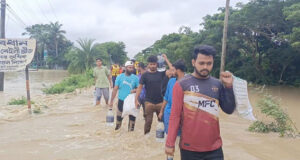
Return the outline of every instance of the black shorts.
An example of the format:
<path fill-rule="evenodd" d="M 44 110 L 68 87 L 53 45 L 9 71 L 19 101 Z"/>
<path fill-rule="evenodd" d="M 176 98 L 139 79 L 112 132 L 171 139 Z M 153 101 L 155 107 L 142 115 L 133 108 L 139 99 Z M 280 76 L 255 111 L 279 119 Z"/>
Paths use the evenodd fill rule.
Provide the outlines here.
<path fill-rule="evenodd" d="M 198 152 L 190 151 L 182 149 L 180 149 L 181 155 L 181 160 L 224 160 L 224 156 L 223 154 L 222 147 L 221 147 L 218 149 L 213 151 L 203 152 Z"/>

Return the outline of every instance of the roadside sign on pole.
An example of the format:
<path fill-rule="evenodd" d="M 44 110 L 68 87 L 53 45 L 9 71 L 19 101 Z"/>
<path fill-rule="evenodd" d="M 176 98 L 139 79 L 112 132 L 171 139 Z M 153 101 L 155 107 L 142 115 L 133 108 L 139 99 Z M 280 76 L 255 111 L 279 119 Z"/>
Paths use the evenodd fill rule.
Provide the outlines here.
<path fill-rule="evenodd" d="M 34 39 L 0 39 L 0 72 L 7 72 L 24 71 L 27 65 L 30 64 L 34 56 L 36 45 L 36 40 Z"/>
<path fill-rule="evenodd" d="M 28 110 L 30 114 L 31 112 L 31 103 L 30 96 L 29 77 L 28 66 L 31 62 L 34 57 L 36 46 L 36 40 L 34 39 L 0 39 L 0 72 L 9 72 L 24 71 L 25 69 L 26 81 L 27 100 Z"/>

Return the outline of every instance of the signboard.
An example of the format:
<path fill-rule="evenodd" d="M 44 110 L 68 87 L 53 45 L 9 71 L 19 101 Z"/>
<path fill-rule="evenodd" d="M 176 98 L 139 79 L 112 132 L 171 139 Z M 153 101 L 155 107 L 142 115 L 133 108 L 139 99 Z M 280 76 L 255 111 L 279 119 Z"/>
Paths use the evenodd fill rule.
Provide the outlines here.
<path fill-rule="evenodd" d="M 46 49 L 44 51 L 44 60 L 46 61 L 48 57 L 48 53 Z"/>
<path fill-rule="evenodd" d="M 34 56 L 36 45 L 36 40 L 34 39 L 0 39 L 0 72 L 13 72 L 18 71 L 25 70 L 25 68 L 32 60 Z"/>

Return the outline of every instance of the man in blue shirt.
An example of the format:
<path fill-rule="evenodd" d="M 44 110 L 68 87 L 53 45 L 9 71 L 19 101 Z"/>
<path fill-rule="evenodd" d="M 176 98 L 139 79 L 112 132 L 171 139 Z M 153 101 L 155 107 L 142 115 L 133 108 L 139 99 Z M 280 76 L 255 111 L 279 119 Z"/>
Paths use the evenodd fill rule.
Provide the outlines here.
<path fill-rule="evenodd" d="M 134 67 L 134 63 L 131 61 L 127 61 L 125 64 L 125 73 L 120 74 L 116 79 L 115 86 L 113 90 L 111 99 L 110 103 L 110 107 L 112 108 L 114 99 L 118 91 L 118 107 L 116 119 L 117 119 L 116 126 L 115 130 L 116 130 L 120 129 L 122 122 L 123 117 L 122 119 L 123 106 L 125 98 L 131 93 L 135 93 L 137 88 L 139 84 L 139 81 L 137 76 L 133 74 L 132 73 Z M 129 115 L 129 118 L 128 131 L 132 131 L 134 130 L 135 122 L 136 117 Z"/>
<path fill-rule="evenodd" d="M 172 98 L 173 88 L 177 80 L 179 80 L 183 78 L 185 74 L 185 72 L 184 74 L 186 68 L 183 60 L 177 60 L 173 65 L 176 71 L 175 72 L 176 78 L 171 78 L 168 82 L 168 83 L 162 107 L 160 113 L 158 117 L 161 120 L 163 120 L 165 129 L 164 129 L 166 134 L 168 134 L 169 116 L 170 118 L 172 103 Z M 180 132 L 177 133 L 180 134 Z"/>

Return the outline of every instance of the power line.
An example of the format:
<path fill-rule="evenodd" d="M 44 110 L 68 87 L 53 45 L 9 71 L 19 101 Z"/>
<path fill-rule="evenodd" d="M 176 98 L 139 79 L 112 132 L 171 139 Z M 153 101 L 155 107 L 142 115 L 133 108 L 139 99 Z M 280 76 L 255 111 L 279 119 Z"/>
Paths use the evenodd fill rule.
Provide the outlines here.
<path fill-rule="evenodd" d="M 5 4 L 7 5 L 7 9 L 15 18 L 17 20 L 22 23 L 26 28 L 27 26 L 26 24 L 17 14 L 10 6 L 11 5 Z"/>
<path fill-rule="evenodd" d="M 34 19 L 33 16 L 29 16 L 28 12 L 26 12 L 28 9 L 26 9 L 26 11 L 23 10 L 25 9 L 20 9 L 20 6 L 17 4 L 20 4 L 16 1 L 15 0 L 13 4 L 13 2 L 9 3 L 6 4 L 9 4 L 12 9 L 13 7 L 15 11 L 20 14 L 23 18 L 24 19 L 25 17 L 27 23 L 28 22 L 30 21 L 30 24 L 35 24 L 36 21 L 40 21 L 38 19 Z M 27 8 L 25 7 L 23 6 L 22 8 Z"/>
<path fill-rule="evenodd" d="M 24 26 L 19 23 L 14 19 L 12 19 L 14 18 L 9 15 L 11 14 L 7 14 L 7 21 L 11 20 L 12 21 L 19 27 L 23 29 L 25 29 L 22 27 Z M 10 23 L 5 24 L 7 25 Z M 8 26 L 6 29 L 9 28 Z"/>
<path fill-rule="evenodd" d="M 24 29 L 25 26 L 26 28 L 26 24 L 22 23 L 19 19 L 18 21 L 18 18 L 15 18 L 17 17 L 10 12 L 11 16 L 10 17 L 12 21 L 13 21 L 18 25 Z M 8 16 L 10 15 L 8 14 L 7 14 Z"/>
<path fill-rule="evenodd" d="M 7 4 L 7 11 L 9 11 L 15 18 L 17 20 L 20 22 L 25 26 L 28 26 L 26 24 L 18 15 L 10 6 L 10 5 Z"/>
<path fill-rule="evenodd" d="M 32 5 L 29 5 L 32 3 L 24 3 L 25 6 L 25 4 L 27 5 L 22 8 L 27 8 L 27 10 L 30 10 L 33 14 L 29 17 L 33 17 L 33 16 L 37 17 L 37 18 L 39 22 L 37 22 L 42 24 L 43 23 L 43 19 L 45 19 L 41 17 L 38 11 L 37 13 L 36 11 Z"/>
<path fill-rule="evenodd" d="M 52 11 L 52 12 L 54 15 L 56 20 L 58 21 L 58 19 L 54 10 L 54 8 L 51 2 L 49 1 L 51 0 L 48 0 L 48 2 Z"/>
<path fill-rule="evenodd" d="M 42 9 L 39 3 L 39 0 L 37 0 L 37 5 L 40 10 L 42 14 L 47 20 L 49 22 L 50 22 L 50 18 L 49 20 L 48 16 L 46 16 L 46 15 Z"/>
<path fill-rule="evenodd" d="M 39 11 L 35 10 L 38 8 L 36 6 L 32 6 L 30 2 L 31 2 L 33 1 L 27 2 L 29 1 L 20 0 L 23 2 L 21 3 L 20 3 L 16 0 L 15 0 L 12 2 L 12 0 L 8 0 L 11 1 L 11 4 L 13 4 L 17 7 L 10 6 L 16 10 L 16 8 L 19 12 L 21 9 L 21 11 L 25 10 L 24 8 L 26 8 L 26 10 L 28 14 L 30 16 L 26 16 L 28 17 L 35 20 L 35 23 L 32 24 L 38 23 L 42 24 L 45 18 L 47 19 L 49 19 L 45 17 L 45 14 L 44 17 L 43 17 L 40 12 L 43 10 Z M 22 5 L 20 9 L 19 3 L 20 4 Z M 38 7 L 40 8 L 39 5 Z M 30 15 L 29 13 L 30 11 Z"/>

